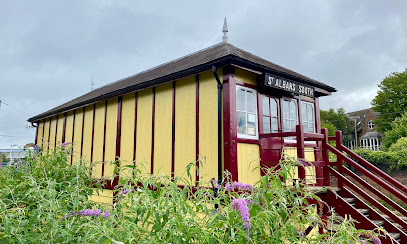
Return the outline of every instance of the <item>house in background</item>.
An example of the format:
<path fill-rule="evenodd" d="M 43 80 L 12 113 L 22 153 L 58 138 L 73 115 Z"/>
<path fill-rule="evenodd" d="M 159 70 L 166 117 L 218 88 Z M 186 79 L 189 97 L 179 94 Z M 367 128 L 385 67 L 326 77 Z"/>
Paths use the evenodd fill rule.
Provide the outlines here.
<path fill-rule="evenodd" d="M 376 132 L 377 127 L 375 123 L 380 114 L 370 108 L 369 109 L 365 109 L 348 113 L 347 114 L 352 122 L 352 124 L 356 130 L 357 139 L 357 146 L 360 148 L 367 148 L 373 151 L 379 150 L 380 140 L 383 136 L 383 134 L 377 131 Z M 353 138 L 350 141 L 348 147 L 355 150 L 355 134 L 352 134 Z"/>

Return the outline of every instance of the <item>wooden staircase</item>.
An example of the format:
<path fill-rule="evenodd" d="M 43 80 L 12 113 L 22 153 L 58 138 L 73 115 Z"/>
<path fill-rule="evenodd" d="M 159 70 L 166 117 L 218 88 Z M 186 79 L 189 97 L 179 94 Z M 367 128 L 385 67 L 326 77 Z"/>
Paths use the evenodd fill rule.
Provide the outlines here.
<path fill-rule="evenodd" d="M 304 159 L 304 141 L 315 141 L 317 145 L 315 152 L 315 162 L 308 162 L 298 169 L 299 173 L 299 178 L 305 180 L 305 167 L 312 165 L 316 168 L 316 184 L 310 187 L 324 188 L 326 190 L 318 194 L 324 203 L 322 211 L 322 219 L 328 219 L 331 213 L 329 209 L 334 209 L 336 214 L 343 217 L 350 216 L 355 220 L 355 228 L 360 229 L 372 230 L 382 227 L 387 233 L 380 237 L 381 243 L 407 243 L 407 224 L 406 220 L 407 214 L 407 210 L 378 190 L 358 175 L 344 166 L 344 163 L 352 167 L 372 181 L 385 189 L 392 198 L 397 198 L 399 202 L 407 204 L 407 187 L 403 185 L 390 176 L 379 169 L 344 146 L 342 140 L 342 131 L 337 131 L 335 136 L 329 138 L 327 129 L 321 129 L 321 134 L 313 133 L 304 133 L 302 125 L 298 125 L 295 132 L 272 133 L 260 135 L 264 138 L 279 137 L 296 137 L 297 143 L 297 156 L 299 160 Z M 329 151 L 338 157 L 336 162 L 329 161 Z M 337 178 L 337 186 L 331 187 L 331 178 Z M 335 141 L 336 147 L 329 144 L 329 141 Z M 392 210 L 384 206 L 382 203 L 386 203 Z"/>

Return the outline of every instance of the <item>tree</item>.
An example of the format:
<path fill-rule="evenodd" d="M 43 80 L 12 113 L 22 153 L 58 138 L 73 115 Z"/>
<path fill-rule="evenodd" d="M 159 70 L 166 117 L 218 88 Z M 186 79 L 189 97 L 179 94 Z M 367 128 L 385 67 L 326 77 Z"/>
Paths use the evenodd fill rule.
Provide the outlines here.
<path fill-rule="evenodd" d="M 401 117 L 395 119 L 391 124 L 391 129 L 386 131 L 384 137 L 382 141 L 382 145 L 387 149 L 393 144 L 397 142 L 398 140 L 399 139 L 403 137 L 407 137 L 407 112 L 406 112 L 401 115 Z"/>
<path fill-rule="evenodd" d="M 341 130 L 343 134 L 344 135 L 348 135 L 352 134 L 352 126 L 351 122 L 349 118 L 345 113 L 345 109 L 341 108 L 336 109 L 336 111 L 332 108 L 331 108 L 327 111 L 321 110 L 320 113 L 321 122 L 323 128 L 323 124 L 330 124 L 334 126 L 337 130 Z"/>
<path fill-rule="evenodd" d="M 402 112 L 406 111 L 407 105 L 407 69 L 400 73 L 394 72 L 392 73 L 383 80 L 378 86 L 379 90 L 375 98 L 371 102 L 373 110 L 380 113 L 378 120 L 376 120 L 376 124 L 378 125 L 377 130 L 383 132 L 390 129 L 390 123 L 396 118 L 401 117 Z"/>

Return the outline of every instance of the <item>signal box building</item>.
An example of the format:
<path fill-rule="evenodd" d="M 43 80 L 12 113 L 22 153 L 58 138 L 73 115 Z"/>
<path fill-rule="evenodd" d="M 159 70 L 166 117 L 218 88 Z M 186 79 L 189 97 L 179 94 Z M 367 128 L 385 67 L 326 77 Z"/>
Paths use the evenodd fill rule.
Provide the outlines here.
<path fill-rule="evenodd" d="M 283 154 L 296 156 L 296 140 L 288 138 L 264 137 L 271 133 L 295 131 L 297 125 L 302 124 L 305 132 L 320 133 L 319 104 L 319 97 L 329 95 L 336 90 L 325 84 L 263 59 L 228 43 L 223 42 L 208 48 L 101 87 L 50 110 L 30 118 L 28 121 L 37 124 L 36 143 L 41 150 L 51 150 L 62 143 L 72 142 L 73 148 L 72 162 L 82 159 L 91 162 L 105 162 L 119 159 L 121 165 L 132 164 L 143 164 L 142 172 L 154 174 L 165 174 L 172 177 L 183 175 L 189 163 L 200 160 L 203 165 L 197 164 L 196 181 L 208 181 L 212 178 L 221 178 L 224 170 L 231 172 L 232 180 L 253 184 L 261 177 L 261 171 L 258 166 L 267 167 L 276 166 Z M 97 164 L 93 169 L 93 178 L 112 177 L 114 167 L 110 164 Z M 319 147 L 318 142 L 305 142 L 305 158 L 315 162 L 315 150 Z M 306 174 L 314 177 L 319 173 L 311 170 Z M 112 189 L 114 184 L 105 187 Z"/>

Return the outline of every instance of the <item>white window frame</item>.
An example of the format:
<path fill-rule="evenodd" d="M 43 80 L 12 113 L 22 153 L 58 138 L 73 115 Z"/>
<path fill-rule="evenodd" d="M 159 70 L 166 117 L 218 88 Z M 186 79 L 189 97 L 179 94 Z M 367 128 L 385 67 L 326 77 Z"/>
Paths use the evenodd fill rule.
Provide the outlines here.
<path fill-rule="evenodd" d="M 314 103 L 309 102 L 305 101 L 301 101 L 301 112 L 300 110 L 301 116 L 301 124 L 303 125 L 304 131 L 305 132 L 316 133 L 316 132 L 315 109 Z M 312 120 L 313 130 L 312 132 L 308 131 L 309 127 L 309 124 L 311 120 L 309 120 L 308 116 L 308 111 L 307 106 L 312 106 L 312 114 L 313 118 Z M 302 115 L 302 110 L 304 107 L 305 106 L 307 118 L 306 122 L 305 119 Z M 304 123 L 308 124 L 307 125 L 307 127 L 304 126 Z"/>
<path fill-rule="evenodd" d="M 375 126 L 375 125 L 373 120 L 369 120 L 368 122 L 368 126 L 369 130 L 373 130 Z"/>
<path fill-rule="evenodd" d="M 238 94 L 238 90 L 241 89 L 252 92 L 254 94 L 255 110 L 255 114 L 254 112 L 255 118 L 255 136 L 251 135 L 248 135 L 248 125 L 247 127 L 248 121 L 248 113 L 253 114 L 252 112 L 248 112 L 247 105 L 247 96 L 245 96 L 246 101 L 245 102 L 245 110 L 238 110 L 237 105 L 237 100 L 236 103 L 236 120 L 237 118 L 237 111 L 246 113 L 246 134 L 239 134 L 239 130 L 237 128 L 237 138 L 258 140 L 259 138 L 258 121 L 259 121 L 258 117 L 257 90 L 250 88 L 244 86 L 236 85 L 236 100 L 238 99 L 237 94 Z"/>

